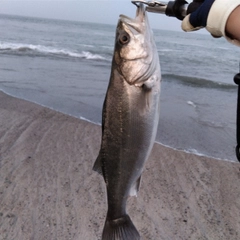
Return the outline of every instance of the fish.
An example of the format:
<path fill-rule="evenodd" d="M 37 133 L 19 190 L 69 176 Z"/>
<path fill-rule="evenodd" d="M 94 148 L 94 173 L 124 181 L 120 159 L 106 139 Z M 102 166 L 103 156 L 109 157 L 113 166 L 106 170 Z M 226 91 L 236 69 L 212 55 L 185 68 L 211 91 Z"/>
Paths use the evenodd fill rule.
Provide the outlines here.
<path fill-rule="evenodd" d="M 150 27 L 146 11 L 142 3 L 137 6 L 136 17 L 132 18 L 120 14 L 117 26 L 110 78 L 103 106 L 102 115 L 102 136 L 100 150 L 94 165 L 93 170 L 99 173 L 103 176 L 106 186 L 108 208 L 105 223 L 102 234 L 102 240 L 136 240 L 140 239 L 140 235 L 126 211 L 127 200 L 129 196 L 136 196 L 139 190 L 142 173 L 144 169 L 144 165 L 150 155 L 156 136 L 159 118 L 160 106 L 161 72 L 158 53 L 154 39 L 153 33 Z"/>

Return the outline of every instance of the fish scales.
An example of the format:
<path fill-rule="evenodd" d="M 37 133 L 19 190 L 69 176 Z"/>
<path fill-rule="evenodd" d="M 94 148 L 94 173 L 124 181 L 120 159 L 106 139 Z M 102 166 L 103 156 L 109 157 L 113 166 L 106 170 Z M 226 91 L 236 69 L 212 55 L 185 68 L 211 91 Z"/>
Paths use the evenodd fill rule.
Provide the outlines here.
<path fill-rule="evenodd" d="M 124 15 L 120 15 L 116 31 L 116 37 L 110 79 L 103 107 L 102 120 L 102 139 L 101 146 L 98 157 L 94 165 L 93 169 L 103 175 L 106 185 L 107 191 L 108 211 L 102 236 L 102 240 L 136 240 L 140 239 L 140 235 L 131 220 L 126 211 L 127 198 L 131 195 L 136 195 L 139 189 L 141 176 L 143 171 L 144 165 L 150 154 L 156 135 L 159 116 L 159 102 L 161 75 L 158 55 L 152 32 L 149 25 L 145 9 L 141 3 L 137 9 L 136 18 L 132 19 Z"/>

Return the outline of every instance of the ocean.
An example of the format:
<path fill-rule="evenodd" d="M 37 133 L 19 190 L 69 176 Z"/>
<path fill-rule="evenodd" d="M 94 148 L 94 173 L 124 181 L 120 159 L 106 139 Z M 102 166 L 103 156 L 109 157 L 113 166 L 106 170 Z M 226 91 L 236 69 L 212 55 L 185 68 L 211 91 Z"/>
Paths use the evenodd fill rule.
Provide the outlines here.
<path fill-rule="evenodd" d="M 116 24 L 111 25 L 92 23 L 45 19 L 4 15 L 0 15 L 0 90 L 17 97 L 28 100 L 61 112 L 99 124 L 101 123 L 101 112 L 110 74 Z M 233 76 L 239 72 L 239 63 L 240 59 L 239 48 L 230 44 L 224 39 L 216 39 L 207 34 L 177 32 L 153 29 L 161 65 L 162 72 L 161 111 L 157 137 L 155 141 L 172 148 L 225 160 L 237 161 L 235 156 L 237 87 L 233 82 Z"/>

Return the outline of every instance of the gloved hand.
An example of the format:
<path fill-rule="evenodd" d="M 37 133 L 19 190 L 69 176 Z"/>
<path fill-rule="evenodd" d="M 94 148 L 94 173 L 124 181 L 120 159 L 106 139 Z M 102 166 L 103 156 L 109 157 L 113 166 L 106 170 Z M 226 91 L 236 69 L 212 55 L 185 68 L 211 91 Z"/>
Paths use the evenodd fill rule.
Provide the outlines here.
<path fill-rule="evenodd" d="M 197 10 L 188 15 L 183 19 L 182 24 L 182 29 L 185 31 L 194 31 L 207 26 L 207 20 L 210 9 L 215 0 L 203 0 L 201 5 L 197 9 Z M 196 0 L 189 4 L 189 6 L 190 8 L 192 4 L 193 6 L 195 2 L 199 2 L 198 3 L 201 1 Z"/>
<path fill-rule="evenodd" d="M 235 41 L 228 36 L 225 31 L 226 24 L 229 17 L 233 10 L 240 5 L 240 0 L 194 0 L 193 3 L 195 2 L 204 1 L 197 9 L 197 10 L 188 15 L 183 19 L 182 24 L 182 29 L 185 31 L 192 31 L 197 30 L 204 27 L 215 37 L 219 37 L 223 36 L 232 43 L 239 45 L 240 43 Z"/>

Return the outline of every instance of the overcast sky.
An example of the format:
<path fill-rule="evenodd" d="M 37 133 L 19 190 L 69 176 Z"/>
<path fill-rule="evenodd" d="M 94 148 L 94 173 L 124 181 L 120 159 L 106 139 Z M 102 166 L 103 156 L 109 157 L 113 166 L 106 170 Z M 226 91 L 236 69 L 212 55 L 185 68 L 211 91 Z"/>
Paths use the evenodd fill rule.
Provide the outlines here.
<path fill-rule="evenodd" d="M 131 2 L 131 0 L 62 0 L 0 0 L 0 13 L 18 15 L 58 19 L 71 20 L 105 23 L 110 23 L 114 25 L 117 23 L 118 18 L 119 14 L 124 14 L 134 18 L 135 14 L 136 8 Z M 150 13 L 148 14 L 150 21 L 151 27 L 155 28 L 181 31 L 181 23 L 178 19 L 159 14 Z"/>

